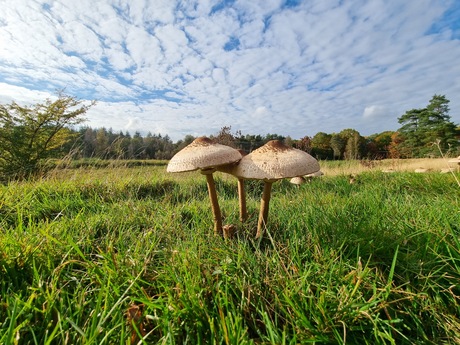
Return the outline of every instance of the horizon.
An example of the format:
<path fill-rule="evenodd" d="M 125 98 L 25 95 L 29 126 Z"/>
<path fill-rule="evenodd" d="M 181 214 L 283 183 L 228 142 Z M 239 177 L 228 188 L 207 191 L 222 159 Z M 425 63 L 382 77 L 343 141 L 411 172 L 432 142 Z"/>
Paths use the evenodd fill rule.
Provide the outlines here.
<path fill-rule="evenodd" d="M 199 137 L 207 137 L 211 139 L 216 138 L 220 131 L 206 135 L 194 136 L 190 134 L 187 134 L 183 137 L 173 141 L 168 133 L 153 133 L 151 132 L 143 133 L 139 131 L 119 130 L 115 130 L 109 127 L 92 127 L 84 124 L 76 128 L 71 129 L 77 132 L 80 132 L 80 130 L 90 129 L 96 131 L 103 129 L 108 133 L 112 133 L 114 135 L 121 135 L 128 136 L 132 137 L 138 133 L 139 133 L 142 138 L 146 138 L 149 134 L 153 136 L 160 136 L 163 138 L 168 137 L 175 145 L 178 141 L 182 141 L 189 135 L 195 139 Z M 330 133 L 324 132 L 318 132 L 311 135 L 305 135 L 302 137 L 294 138 L 289 135 L 285 136 L 278 133 L 242 133 L 241 132 L 241 137 L 250 136 L 260 136 L 264 141 L 269 136 L 275 136 L 284 137 L 284 140 L 289 139 L 293 141 L 297 141 L 301 140 L 305 137 L 309 137 L 311 140 L 317 133 L 324 133 L 330 135 L 338 134 L 345 130 L 352 129 L 354 128 L 345 128 L 339 131 Z M 358 132 L 363 138 L 367 138 L 375 135 L 379 135 L 388 132 L 397 132 L 390 130 L 384 130 L 381 132 L 372 133 L 368 135 L 364 135 Z M 232 131 L 231 129 L 230 133 L 237 141 L 240 137 L 240 136 L 236 136 L 236 132 L 239 132 L 239 130 Z"/>

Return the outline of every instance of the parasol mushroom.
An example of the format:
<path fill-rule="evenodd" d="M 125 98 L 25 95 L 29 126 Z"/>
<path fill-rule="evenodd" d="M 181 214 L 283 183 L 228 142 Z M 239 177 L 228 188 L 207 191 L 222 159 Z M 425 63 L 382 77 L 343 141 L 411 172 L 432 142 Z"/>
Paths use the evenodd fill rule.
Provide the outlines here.
<path fill-rule="evenodd" d="M 290 179 L 290 183 L 296 185 L 298 187 L 303 184 L 306 183 L 306 179 L 302 176 L 298 176 L 294 177 Z"/>
<path fill-rule="evenodd" d="M 239 164 L 232 169 L 231 173 L 239 179 L 249 179 L 264 180 L 264 189 L 260 208 L 256 238 L 262 237 L 263 227 L 267 223 L 272 183 L 280 179 L 306 175 L 320 170 L 319 164 L 315 158 L 303 151 L 288 146 L 278 140 L 271 140 L 261 147 L 255 150 L 242 158 Z"/>
<path fill-rule="evenodd" d="M 240 221 L 245 222 L 247 218 L 246 195 L 244 182 L 244 178 L 240 177 L 237 177 L 238 181 L 237 187 L 238 189 L 239 207 Z M 236 168 L 239 162 L 227 165 L 219 167 L 215 170 L 236 176 L 233 172 Z M 247 153 L 243 150 L 238 149 L 238 150 L 243 158 Z"/>
<path fill-rule="evenodd" d="M 206 175 L 209 196 L 211 204 L 214 220 L 214 230 L 216 234 L 222 234 L 222 218 L 216 192 L 213 174 L 217 167 L 238 162 L 242 157 L 239 151 L 228 146 L 215 143 L 210 139 L 206 137 L 198 137 L 190 144 L 173 156 L 169 162 L 167 168 L 167 172 L 182 172 L 200 170 L 201 174 Z"/>
<path fill-rule="evenodd" d="M 317 171 L 313 173 L 307 174 L 305 177 L 307 178 L 320 177 L 324 175 L 324 173 L 320 170 Z"/>

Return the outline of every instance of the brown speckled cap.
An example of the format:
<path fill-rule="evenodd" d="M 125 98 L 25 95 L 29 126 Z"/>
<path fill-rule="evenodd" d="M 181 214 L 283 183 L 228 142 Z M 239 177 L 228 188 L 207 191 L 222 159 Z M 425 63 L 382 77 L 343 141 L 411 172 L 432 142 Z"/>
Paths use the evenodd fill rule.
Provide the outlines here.
<path fill-rule="evenodd" d="M 206 137 L 198 137 L 190 144 L 173 156 L 169 162 L 167 168 L 167 172 L 183 172 L 196 170 L 213 168 L 239 161 L 242 157 L 239 151 L 228 146 L 215 143 L 210 139 Z"/>
<path fill-rule="evenodd" d="M 242 158 L 238 165 L 232 170 L 232 174 L 238 177 L 246 179 L 274 180 L 306 175 L 321 170 L 318 161 L 306 152 L 290 147 L 278 140 L 273 140 L 268 142 L 263 146 L 255 150 Z"/>

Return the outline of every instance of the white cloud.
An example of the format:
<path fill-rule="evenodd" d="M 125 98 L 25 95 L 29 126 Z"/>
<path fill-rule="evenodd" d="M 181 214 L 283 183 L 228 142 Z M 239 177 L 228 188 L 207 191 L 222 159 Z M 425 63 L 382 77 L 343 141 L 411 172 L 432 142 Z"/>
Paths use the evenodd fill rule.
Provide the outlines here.
<path fill-rule="evenodd" d="M 7 104 L 17 100 L 19 97 L 21 100 L 20 105 L 29 105 L 41 102 L 45 99 L 53 96 L 49 92 L 34 91 L 24 87 L 20 87 L 5 83 L 0 82 L 0 103 Z"/>
<path fill-rule="evenodd" d="M 372 119 L 373 118 L 378 118 L 389 115 L 387 110 L 384 106 L 376 105 L 372 105 L 365 108 L 363 113 L 363 117 L 366 118 Z"/>
<path fill-rule="evenodd" d="M 236 1 L 229 7 L 216 0 L 181 2 L 169 0 L 134 0 L 128 3 L 109 0 L 72 2 L 59 0 L 51 2 L 18 0 L 5 3 L 0 14 L 0 101 L 30 102 L 39 97 L 45 98 L 61 87 L 78 97 L 98 100 L 98 104 L 88 112 L 89 126 L 168 134 L 176 141 L 186 134 L 207 135 L 215 133 L 225 125 L 253 134 L 277 133 L 297 138 L 323 131 L 330 133 L 352 127 L 365 134 L 397 129 L 397 118 L 410 108 L 426 106 L 433 94 L 445 94 L 450 102 L 452 120 L 460 123 L 460 101 L 455 98 L 460 92 L 460 43 L 451 24 L 441 22 L 443 13 L 451 6 L 460 6 L 454 1 L 421 0 L 416 2 L 372 1 L 305 1 L 292 8 L 284 7 L 282 0 Z"/>
<path fill-rule="evenodd" d="M 124 129 L 128 131 L 131 130 L 137 131 L 140 128 L 142 128 L 142 119 L 139 117 L 129 117 L 128 120 L 127 124 L 124 127 Z"/>
<path fill-rule="evenodd" d="M 253 114 L 253 117 L 260 119 L 262 119 L 266 118 L 269 113 L 269 110 L 264 106 L 260 106 L 256 108 Z"/>

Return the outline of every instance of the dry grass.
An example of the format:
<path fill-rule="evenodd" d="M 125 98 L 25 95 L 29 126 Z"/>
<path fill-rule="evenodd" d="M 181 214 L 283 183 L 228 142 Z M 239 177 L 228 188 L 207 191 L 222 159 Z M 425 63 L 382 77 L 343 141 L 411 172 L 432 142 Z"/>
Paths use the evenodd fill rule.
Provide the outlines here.
<path fill-rule="evenodd" d="M 460 166 L 455 163 L 448 163 L 448 159 L 438 158 L 425 158 L 421 159 L 389 159 L 377 161 L 321 161 L 321 169 L 325 175 L 332 176 L 339 175 L 358 174 L 364 172 L 374 171 L 395 172 L 413 172 L 417 169 L 427 169 L 427 172 L 436 172 L 440 173 L 443 169 L 453 168 L 457 172 Z"/>

